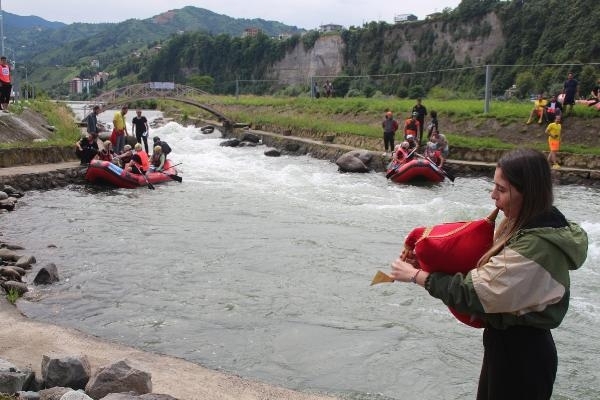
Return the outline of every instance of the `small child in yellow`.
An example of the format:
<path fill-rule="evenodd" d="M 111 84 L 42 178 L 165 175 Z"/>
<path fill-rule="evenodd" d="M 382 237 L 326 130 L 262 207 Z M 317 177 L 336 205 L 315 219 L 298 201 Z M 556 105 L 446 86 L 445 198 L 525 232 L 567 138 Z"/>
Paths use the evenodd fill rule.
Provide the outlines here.
<path fill-rule="evenodd" d="M 550 151 L 548 157 L 548 161 L 552 164 L 552 168 L 557 169 L 561 167 L 557 162 L 557 153 L 560 149 L 561 135 L 561 117 L 557 115 L 554 122 L 550 123 L 547 127 L 544 133 L 548 134 L 548 142 Z"/>

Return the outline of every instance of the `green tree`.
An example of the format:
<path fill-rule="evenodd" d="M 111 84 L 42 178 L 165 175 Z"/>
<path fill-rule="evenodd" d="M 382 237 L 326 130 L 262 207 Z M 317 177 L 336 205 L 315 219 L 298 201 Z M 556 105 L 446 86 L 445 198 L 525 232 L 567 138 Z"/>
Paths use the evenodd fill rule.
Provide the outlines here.
<path fill-rule="evenodd" d="M 536 82 L 534 76 L 531 72 L 527 71 L 528 72 L 519 73 L 516 78 L 516 84 L 518 93 L 520 98 L 527 98 L 530 94 L 534 93 L 538 93 L 542 91 L 541 88 L 536 88 Z"/>

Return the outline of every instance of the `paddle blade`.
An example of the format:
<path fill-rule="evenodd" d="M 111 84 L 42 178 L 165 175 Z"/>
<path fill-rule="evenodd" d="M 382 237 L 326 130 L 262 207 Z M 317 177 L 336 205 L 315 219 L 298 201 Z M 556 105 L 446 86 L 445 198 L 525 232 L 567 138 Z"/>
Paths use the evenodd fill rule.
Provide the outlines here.
<path fill-rule="evenodd" d="M 373 285 L 381 283 L 389 283 L 394 282 L 394 279 L 388 275 L 381 271 L 377 271 L 377 272 L 373 278 L 371 285 Z"/>
<path fill-rule="evenodd" d="M 182 181 L 182 177 L 178 176 L 179 175 L 167 174 L 172 180 L 176 181 L 181 183 Z"/>
<path fill-rule="evenodd" d="M 149 182 L 148 183 L 148 189 L 155 190 L 155 188 L 153 184 Z"/>
<path fill-rule="evenodd" d="M 448 170 L 442 168 L 442 170 L 447 178 L 452 182 L 454 182 L 455 178 L 455 177 L 452 172 L 451 172 Z"/>

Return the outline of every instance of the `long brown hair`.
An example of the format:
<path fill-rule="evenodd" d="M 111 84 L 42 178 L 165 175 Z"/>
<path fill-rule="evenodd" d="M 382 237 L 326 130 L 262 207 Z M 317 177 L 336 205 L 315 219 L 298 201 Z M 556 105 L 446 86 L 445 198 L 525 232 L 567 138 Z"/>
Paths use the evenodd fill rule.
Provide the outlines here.
<path fill-rule="evenodd" d="M 547 159 L 541 152 L 531 149 L 516 149 L 504 154 L 497 163 L 497 168 L 501 169 L 503 175 L 508 181 L 522 196 L 522 206 L 516 218 L 504 218 L 496 230 L 492 248 L 485 253 L 478 262 L 479 267 L 488 262 L 491 257 L 499 253 L 513 235 L 520 229 L 525 226 L 534 218 L 542 213 L 550 211 L 554 201 L 551 173 Z"/>

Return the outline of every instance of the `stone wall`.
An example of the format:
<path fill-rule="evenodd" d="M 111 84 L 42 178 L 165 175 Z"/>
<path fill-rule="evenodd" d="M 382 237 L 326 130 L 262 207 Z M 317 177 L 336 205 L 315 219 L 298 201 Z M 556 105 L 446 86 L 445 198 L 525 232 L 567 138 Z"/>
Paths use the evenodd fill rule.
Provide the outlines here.
<path fill-rule="evenodd" d="M 87 169 L 85 166 L 78 166 L 76 167 L 66 168 L 43 172 L 33 172 L 25 174 L 12 175 L 4 176 L 0 176 L 0 189 L 5 185 L 10 185 L 18 191 L 23 192 L 34 190 L 44 190 L 62 187 L 72 184 L 85 184 L 85 173 Z"/>
<path fill-rule="evenodd" d="M 9 167 L 19 165 L 28 165 L 63 162 L 76 160 L 75 150 L 74 146 L 64 146 L 60 147 L 56 146 L 48 147 L 34 147 L 26 148 L 0 149 L 0 168 Z"/>

